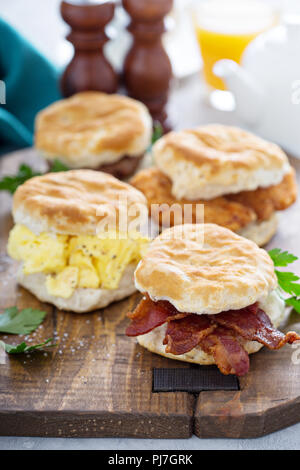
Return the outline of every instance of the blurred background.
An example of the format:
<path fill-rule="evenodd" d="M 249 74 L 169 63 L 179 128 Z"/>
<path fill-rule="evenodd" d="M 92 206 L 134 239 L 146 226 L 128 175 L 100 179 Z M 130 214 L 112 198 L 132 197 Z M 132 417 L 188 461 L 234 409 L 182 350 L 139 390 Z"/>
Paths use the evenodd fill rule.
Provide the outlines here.
<path fill-rule="evenodd" d="M 296 0 L 253 0 L 232 2 L 225 0 L 174 0 L 174 7 L 166 22 L 169 31 L 164 40 L 168 52 L 171 58 L 175 76 L 182 78 L 195 72 L 202 67 L 201 54 L 198 45 L 198 41 L 204 45 L 210 41 L 217 41 L 221 39 L 216 36 L 211 38 L 205 35 L 201 39 L 201 29 L 209 31 L 234 34 L 237 27 L 231 15 L 239 3 L 238 24 L 242 26 L 240 21 L 248 21 L 248 31 L 245 31 L 245 38 L 239 38 L 240 50 L 236 50 L 238 57 L 241 49 L 260 32 L 271 26 L 274 21 L 279 21 L 282 14 L 289 10 L 300 12 L 300 2 Z M 72 55 L 72 46 L 64 40 L 69 28 L 62 20 L 59 10 L 60 0 L 0 0 L 0 15 L 12 25 L 40 50 L 51 61 L 58 66 L 63 66 L 69 61 Z M 128 16 L 121 7 L 118 6 L 114 21 L 108 26 L 108 33 L 114 40 L 106 46 L 107 53 L 111 58 L 115 65 L 119 67 L 131 41 L 129 33 L 125 29 L 129 21 Z M 263 5 L 263 9 L 255 11 L 252 17 L 247 16 L 247 10 L 243 16 L 244 3 L 259 3 Z M 221 12 L 219 7 L 222 2 L 225 7 Z M 213 4 L 205 10 L 205 4 Z M 96 0 L 90 3 L 102 3 Z M 229 7 L 230 2 L 234 5 Z"/>
<path fill-rule="evenodd" d="M 170 13 L 166 16 L 165 23 L 167 31 L 162 39 L 172 64 L 174 76 L 170 91 L 177 91 L 176 95 L 171 93 L 168 105 L 173 121 L 173 127 L 182 127 L 214 121 L 244 125 L 243 120 L 235 116 L 236 106 L 235 93 L 229 92 L 225 83 L 220 76 L 223 71 L 217 76 L 213 70 L 214 64 L 221 59 L 231 59 L 240 63 L 245 49 L 257 36 L 281 24 L 284 17 L 287 13 L 295 18 L 300 16 L 300 0 L 174 0 L 174 5 Z M 63 21 L 59 10 L 60 0 L 0 0 L 0 17 L 7 22 L 23 36 L 60 72 L 71 60 L 73 53 L 73 45 L 65 39 L 70 27 Z M 121 71 L 124 58 L 132 43 L 132 37 L 126 28 L 129 23 L 129 17 L 117 0 L 114 20 L 108 24 L 106 31 L 110 39 L 104 48 L 106 56 L 117 71 Z M 6 44 L 6 54 L 13 53 L 10 49 L 10 44 Z M 90 3 L 102 3 L 98 0 L 90 0 Z M 187 94 L 194 97 L 191 101 L 187 99 Z M 293 70 L 295 80 L 299 78 Z"/>
<path fill-rule="evenodd" d="M 182 78 L 194 73 L 202 67 L 202 61 L 197 39 L 201 42 L 201 28 L 216 31 L 221 26 L 221 33 L 235 32 L 236 26 L 233 22 L 228 24 L 228 16 L 232 15 L 232 8 L 227 16 L 228 4 L 221 13 L 216 3 L 223 4 L 227 4 L 227 0 L 178 0 L 174 0 L 174 7 L 166 22 L 169 31 L 164 40 L 168 52 L 171 58 L 175 76 Z M 63 66 L 69 61 L 72 55 L 72 46 L 64 40 L 69 28 L 62 20 L 59 10 L 60 0 L 0 0 L 0 15 L 12 25 L 40 50 L 51 61 L 58 66 Z M 270 20 L 270 10 L 278 21 L 282 13 L 290 9 L 300 12 L 299 0 L 249 0 L 245 3 L 260 3 L 268 8 L 257 11 L 259 15 L 247 19 L 253 26 L 246 32 L 244 40 L 240 38 L 240 48 L 247 44 L 250 39 L 273 23 L 274 17 Z M 112 59 L 115 65 L 119 67 L 131 41 L 129 33 L 125 29 L 128 22 L 128 16 L 120 6 L 116 13 L 116 17 L 108 28 L 108 32 L 114 41 L 106 46 L 107 53 Z M 201 11 L 203 4 L 215 3 L 210 9 Z M 218 42 L 218 37 L 212 38 L 203 36 L 203 43 L 214 39 Z M 226 28 L 219 23 L 226 14 Z M 231 7 L 235 10 L 237 4 L 243 4 L 243 0 L 239 0 Z M 244 9 L 245 5 L 240 5 L 240 12 Z M 96 0 L 90 3 L 101 3 Z M 201 24 L 201 12 L 203 22 Z M 262 15 L 261 19 L 256 17 Z M 243 18 L 243 13 L 239 15 Z"/>

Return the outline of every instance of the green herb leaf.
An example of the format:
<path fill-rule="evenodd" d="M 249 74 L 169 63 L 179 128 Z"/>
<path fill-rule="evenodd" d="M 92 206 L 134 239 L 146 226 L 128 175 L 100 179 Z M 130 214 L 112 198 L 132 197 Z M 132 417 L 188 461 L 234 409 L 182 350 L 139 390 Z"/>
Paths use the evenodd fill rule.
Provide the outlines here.
<path fill-rule="evenodd" d="M 268 252 L 273 262 L 276 267 L 282 267 L 287 266 L 287 265 L 292 263 L 298 259 L 295 255 L 291 254 L 287 251 L 282 251 L 282 250 L 278 248 L 274 248 Z"/>
<path fill-rule="evenodd" d="M 52 164 L 51 167 L 51 172 L 59 172 L 68 171 L 69 169 L 68 167 L 59 160 L 57 159 L 55 159 Z"/>
<path fill-rule="evenodd" d="M 162 137 L 163 133 L 163 129 L 162 126 L 159 121 L 156 121 L 154 124 L 153 132 L 152 137 L 152 145 L 158 140 Z"/>
<path fill-rule="evenodd" d="M 25 164 L 21 164 L 16 175 L 10 175 L 4 176 L 0 182 L 0 190 L 7 191 L 13 195 L 17 188 L 28 180 L 35 176 L 39 176 L 42 174 L 35 171 L 29 166 Z M 70 169 L 60 161 L 55 159 L 52 165 L 51 172 L 56 172 L 67 171 Z"/>
<path fill-rule="evenodd" d="M 23 183 L 29 179 L 30 179 L 35 176 L 39 176 L 40 174 L 41 173 L 36 172 L 29 166 L 25 164 L 21 164 L 19 167 L 18 173 L 15 175 L 8 176 L 4 176 L 0 182 L 0 190 L 4 190 L 9 192 L 12 194 L 15 192 L 19 185 L 23 184 Z"/>
<path fill-rule="evenodd" d="M 280 295 L 288 306 L 292 306 L 296 312 L 300 313 L 300 293 L 300 284 L 296 282 L 300 279 L 295 273 L 289 272 L 284 272 L 274 269 L 277 277 L 279 288 L 278 293 L 283 292 L 287 293 L 293 297 L 285 298 Z M 282 251 L 282 250 L 278 248 L 273 249 L 268 252 L 273 262 L 275 267 L 284 267 L 292 263 L 298 259 L 296 256 L 286 251 Z"/>
<path fill-rule="evenodd" d="M 277 270 L 275 270 L 276 276 L 277 274 L 278 283 L 282 290 L 283 290 L 287 293 L 292 295 L 293 294 L 297 296 L 300 296 L 300 284 L 294 282 L 299 280 L 299 277 L 293 273 L 289 272 L 281 272 Z"/>
<path fill-rule="evenodd" d="M 291 297 L 287 299 L 286 298 L 285 302 L 288 306 L 292 306 L 297 313 L 300 313 L 300 299 L 297 299 L 297 297 Z"/>
<path fill-rule="evenodd" d="M 5 351 L 9 354 L 17 354 L 26 353 L 37 350 L 56 346 L 56 344 L 49 344 L 53 339 L 54 338 L 50 338 L 48 339 L 42 343 L 35 345 L 28 346 L 25 342 L 23 342 L 17 345 L 10 345 L 5 343 L 1 341 L 2 345 L 4 345 L 5 349 Z"/>
<path fill-rule="evenodd" d="M 27 308 L 19 312 L 18 308 L 14 306 L 6 309 L 3 314 L 0 314 L 0 331 L 4 333 L 17 334 L 25 335 L 30 333 L 36 329 L 42 322 L 46 316 L 46 312 L 29 308 Z"/>

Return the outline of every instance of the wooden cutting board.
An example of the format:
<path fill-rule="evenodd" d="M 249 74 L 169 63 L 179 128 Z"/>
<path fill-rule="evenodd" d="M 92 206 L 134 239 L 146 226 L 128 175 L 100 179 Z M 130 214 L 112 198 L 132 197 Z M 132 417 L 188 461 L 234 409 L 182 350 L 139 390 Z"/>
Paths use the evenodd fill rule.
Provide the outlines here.
<path fill-rule="evenodd" d="M 5 365 L 0 365 L 0 435 L 76 437 L 131 437 L 154 438 L 186 438 L 194 434 L 200 437 L 256 437 L 290 425 L 300 421 L 300 344 L 297 349 L 287 346 L 280 351 L 272 352 L 265 349 L 251 357 L 251 368 L 249 374 L 239 380 L 239 390 L 226 390 L 224 381 L 224 390 L 204 391 L 198 394 L 188 392 L 181 386 L 180 391 L 156 392 L 153 386 L 153 369 L 175 369 L 176 374 L 190 373 L 187 368 L 200 378 L 207 373 L 218 374 L 216 367 L 203 368 L 167 359 L 151 353 L 138 346 L 134 339 L 126 337 L 124 333 L 127 323 L 126 313 L 136 305 L 140 297 L 136 294 L 103 310 L 81 315 L 62 312 L 49 305 L 41 303 L 25 290 L 17 286 L 15 278 L 17 263 L 9 259 L 6 253 L 7 235 L 12 226 L 11 209 L 11 197 L 4 192 L 0 197 L 0 312 L 10 306 L 39 308 L 47 311 L 46 319 L 40 328 L 28 338 L 35 344 L 50 337 L 57 337 L 58 346 L 51 352 L 38 352 L 29 356 L 7 356 Z M 299 254 L 300 207 L 298 203 L 283 214 L 279 232 L 271 244 Z M 0 159 L 0 174 L 14 173 L 21 162 L 26 162 L 42 170 L 43 165 L 32 150 L 24 150 Z M 300 317 L 293 313 L 286 323 L 300 333 Z M 10 343 L 24 339 L 19 337 L 0 335 L 0 339 Z M 297 167 L 300 173 L 300 162 L 292 161 Z M 187 382 L 186 390 L 191 390 Z M 300 273 L 300 267 L 294 263 Z"/>

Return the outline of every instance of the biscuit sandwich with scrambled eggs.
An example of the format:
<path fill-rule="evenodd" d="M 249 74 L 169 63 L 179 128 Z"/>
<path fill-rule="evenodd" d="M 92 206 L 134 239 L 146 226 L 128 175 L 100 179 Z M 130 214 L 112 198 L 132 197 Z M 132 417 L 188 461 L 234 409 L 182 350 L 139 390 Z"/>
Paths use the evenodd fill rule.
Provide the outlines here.
<path fill-rule="evenodd" d="M 128 314 L 131 322 L 126 331 L 127 336 L 137 337 L 139 344 L 153 352 L 170 358 L 202 365 L 216 364 L 223 374 L 245 375 L 249 369 L 249 354 L 257 352 L 263 345 L 274 351 L 289 343 L 300 340 L 300 336 L 294 332 L 283 333 L 277 329 L 284 316 L 285 309 L 284 302 L 276 291 L 277 281 L 273 263 L 268 253 L 253 242 L 244 238 L 225 228 L 212 224 L 188 224 L 165 230 L 152 243 L 135 271 L 135 282 L 137 289 L 145 295 L 134 311 Z"/>
<path fill-rule="evenodd" d="M 78 169 L 82 168 L 98 170 L 110 173 L 121 179 L 132 175 L 138 166 L 151 143 L 152 133 L 152 119 L 145 105 L 140 102 L 125 96 L 117 95 L 112 95 L 94 91 L 87 91 L 76 94 L 71 97 L 54 103 L 38 113 L 35 124 L 35 147 L 52 167 L 54 160 L 58 160 L 70 169 Z"/>
<path fill-rule="evenodd" d="M 175 209 L 172 214 L 169 207 L 175 204 L 179 209 L 187 204 L 192 205 L 192 223 L 206 222 L 218 224 L 254 241 L 259 245 L 263 245 L 269 241 L 277 229 L 277 212 L 287 209 L 297 198 L 297 190 L 294 171 L 290 165 L 286 154 L 276 145 L 238 128 L 216 124 L 210 124 L 193 129 L 169 133 L 157 141 L 152 149 L 156 167 L 143 170 L 132 178 L 131 184 L 144 193 L 147 198 L 152 218 L 164 228 L 163 216 L 173 226 L 184 222 Z M 196 209 L 200 204 L 204 204 L 204 220 L 199 219 Z M 154 212 L 158 206 L 163 207 L 161 211 Z"/>
<path fill-rule="evenodd" d="M 133 272 L 148 242 L 137 223 L 139 214 L 142 220 L 147 214 L 147 208 L 144 196 L 138 190 L 106 173 L 89 170 L 72 170 L 66 172 L 52 173 L 32 178 L 18 188 L 13 197 L 13 216 L 15 224 L 9 235 L 8 253 L 12 258 L 22 262 L 18 274 L 18 282 L 36 296 L 41 301 L 50 303 L 61 309 L 81 313 L 104 307 L 112 302 L 126 297 L 135 291 Z M 122 227 L 118 222 L 124 218 Z"/>

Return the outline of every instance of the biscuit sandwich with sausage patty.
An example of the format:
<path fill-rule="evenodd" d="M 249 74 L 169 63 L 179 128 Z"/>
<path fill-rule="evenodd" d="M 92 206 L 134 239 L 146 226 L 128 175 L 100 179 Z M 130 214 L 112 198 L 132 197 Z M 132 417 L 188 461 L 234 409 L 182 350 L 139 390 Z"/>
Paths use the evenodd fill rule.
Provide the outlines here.
<path fill-rule="evenodd" d="M 92 91 L 79 93 L 69 98 L 61 100 L 52 104 L 38 114 L 35 123 L 35 147 L 52 167 L 54 161 L 58 160 L 70 169 L 92 169 L 107 172 L 121 179 L 126 178 L 134 173 L 151 142 L 152 132 L 152 119 L 145 105 L 131 98 L 119 95 L 113 95 Z"/>

